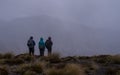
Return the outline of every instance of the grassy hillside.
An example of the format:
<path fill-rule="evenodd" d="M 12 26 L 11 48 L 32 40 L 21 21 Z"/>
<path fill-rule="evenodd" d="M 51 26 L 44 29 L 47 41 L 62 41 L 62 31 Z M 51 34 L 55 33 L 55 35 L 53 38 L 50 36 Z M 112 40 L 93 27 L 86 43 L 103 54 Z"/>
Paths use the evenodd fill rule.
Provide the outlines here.
<path fill-rule="evenodd" d="M 84 56 L 76 56 L 60 57 L 60 55 L 56 53 L 55 53 L 48 57 L 49 56 L 40 57 L 36 55 L 34 56 L 29 56 L 28 54 L 24 54 L 16 55 L 15 57 L 15 55 L 11 53 L 7 53 L 5 54 L 0 54 L 0 75 L 120 75 L 120 55 L 116 55 L 112 56 L 111 55 L 107 55 L 91 56 L 92 57 Z"/>

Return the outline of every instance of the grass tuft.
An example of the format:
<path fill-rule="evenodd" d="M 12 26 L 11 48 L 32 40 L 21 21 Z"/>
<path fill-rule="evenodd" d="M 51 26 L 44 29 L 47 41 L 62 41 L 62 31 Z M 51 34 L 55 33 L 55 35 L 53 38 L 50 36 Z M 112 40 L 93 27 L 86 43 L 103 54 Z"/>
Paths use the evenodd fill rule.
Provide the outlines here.
<path fill-rule="evenodd" d="M 67 64 L 63 71 L 63 74 L 66 75 L 84 75 L 84 71 L 80 65 L 72 64 Z"/>

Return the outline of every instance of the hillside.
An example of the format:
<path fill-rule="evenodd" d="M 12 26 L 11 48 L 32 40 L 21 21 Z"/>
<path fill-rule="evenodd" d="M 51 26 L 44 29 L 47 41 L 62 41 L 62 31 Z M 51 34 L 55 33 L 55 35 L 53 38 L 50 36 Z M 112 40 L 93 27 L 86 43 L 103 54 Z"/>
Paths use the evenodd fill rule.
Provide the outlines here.
<path fill-rule="evenodd" d="M 112 55 L 107 55 L 91 56 L 92 57 L 84 56 L 74 56 L 60 57 L 59 54 L 52 54 L 52 55 L 48 57 L 49 56 L 40 57 L 36 55 L 34 56 L 29 56 L 28 54 L 24 54 L 16 55 L 16 56 L 10 53 L 5 53 L 7 54 L 0 54 L 0 75 L 120 75 L 120 56 L 118 55 L 110 56 Z"/>

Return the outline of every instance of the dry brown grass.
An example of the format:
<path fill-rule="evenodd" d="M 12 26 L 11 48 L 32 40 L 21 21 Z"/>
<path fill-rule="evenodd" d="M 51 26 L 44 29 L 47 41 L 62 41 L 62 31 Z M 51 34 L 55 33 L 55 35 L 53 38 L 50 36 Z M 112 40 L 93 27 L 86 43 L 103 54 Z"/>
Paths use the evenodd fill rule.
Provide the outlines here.
<path fill-rule="evenodd" d="M 49 69 L 46 71 L 46 75 L 85 75 L 84 71 L 80 65 L 74 64 L 68 64 L 62 69 L 57 69 L 55 68 Z"/>

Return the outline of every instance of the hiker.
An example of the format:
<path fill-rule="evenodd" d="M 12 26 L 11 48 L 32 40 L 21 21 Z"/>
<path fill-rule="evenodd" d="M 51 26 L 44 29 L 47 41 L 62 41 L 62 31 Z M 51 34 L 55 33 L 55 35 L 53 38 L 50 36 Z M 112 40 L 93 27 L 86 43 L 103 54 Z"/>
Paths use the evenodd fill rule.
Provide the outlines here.
<path fill-rule="evenodd" d="M 35 41 L 33 40 L 33 36 L 31 36 L 27 43 L 27 45 L 29 49 L 29 55 L 34 55 L 34 51 Z"/>
<path fill-rule="evenodd" d="M 48 37 L 48 38 L 45 43 L 45 45 L 48 51 L 48 56 L 51 55 L 53 42 L 52 43 L 51 37 Z"/>
<path fill-rule="evenodd" d="M 44 56 L 45 46 L 45 44 L 43 38 L 41 36 L 39 43 L 40 56 Z"/>

